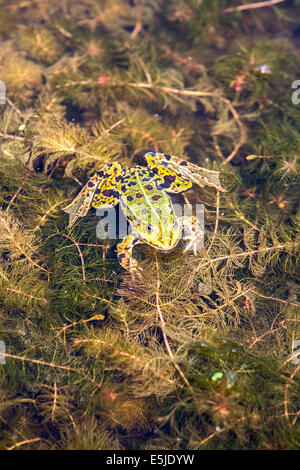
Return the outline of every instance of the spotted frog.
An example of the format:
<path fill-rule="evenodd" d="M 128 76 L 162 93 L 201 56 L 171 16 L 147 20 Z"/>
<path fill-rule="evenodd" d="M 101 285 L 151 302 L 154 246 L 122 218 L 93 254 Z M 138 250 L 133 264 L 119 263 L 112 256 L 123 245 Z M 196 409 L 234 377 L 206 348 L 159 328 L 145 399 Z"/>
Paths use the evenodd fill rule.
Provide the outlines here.
<path fill-rule="evenodd" d="M 168 193 L 181 193 L 191 188 L 193 183 L 201 187 L 208 185 L 220 191 L 225 191 L 219 181 L 219 172 L 202 168 L 180 158 L 162 153 L 147 152 L 144 156 L 148 167 L 136 166 L 124 169 L 118 162 L 109 163 L 93 175 L 75 199 L 63 210 L 69 214 L 69 228 L 80 218 L 86 215 L 90 207 L 101 208 L 108 206 L 114 206 L 119 203 L 131 226 L 131 232 L 117 246 L 117 255 L 121 266 L 132 273 L 142 271 L 132 254 L 133 249 L 136 244 L 143 242 L 159 250 L 167 252 L 175 248 L 181 237 L 181 232 L 184 227 L 184 239 L 189 241 L 186 249 L 192 248 L 196 254 L 200 230 L 195 216 L 177 216 Z"/>

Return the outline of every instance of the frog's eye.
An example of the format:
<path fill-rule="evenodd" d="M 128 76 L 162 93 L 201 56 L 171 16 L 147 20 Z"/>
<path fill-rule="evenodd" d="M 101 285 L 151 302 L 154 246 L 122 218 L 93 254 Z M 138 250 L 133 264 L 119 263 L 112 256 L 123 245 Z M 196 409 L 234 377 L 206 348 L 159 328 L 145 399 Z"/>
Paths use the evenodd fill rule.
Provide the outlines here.
<path fill-rule="evenodd" d="M 148 225 L 147 228 L 148 231 L 152 231 L 152 226 L 150 225 Z"/>

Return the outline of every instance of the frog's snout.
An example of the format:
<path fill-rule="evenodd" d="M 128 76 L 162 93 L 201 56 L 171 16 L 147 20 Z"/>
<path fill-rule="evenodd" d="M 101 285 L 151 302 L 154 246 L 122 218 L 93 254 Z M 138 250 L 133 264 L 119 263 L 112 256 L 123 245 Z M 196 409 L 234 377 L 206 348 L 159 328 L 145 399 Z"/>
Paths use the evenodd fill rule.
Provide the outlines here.
<path fill-rule="evenodd" d="M 162 253 L 166 253 L 166 254 L 170 252 L 171 251 L 176 248 L 179 242 L 179 239 L 175 244 L 169 245 L 169 247 L 167 247 L 169 248 L 159 249 Z"/>
<path fill-rule="evenodd" d="M 166 253 L 173 249 L 178 245 L 180 238 L 179 233 L 172 231 L 172 233 L 169 233 L 168 236 L 161 238 L 157 240 L 157 248 L 161 251 Z"/>

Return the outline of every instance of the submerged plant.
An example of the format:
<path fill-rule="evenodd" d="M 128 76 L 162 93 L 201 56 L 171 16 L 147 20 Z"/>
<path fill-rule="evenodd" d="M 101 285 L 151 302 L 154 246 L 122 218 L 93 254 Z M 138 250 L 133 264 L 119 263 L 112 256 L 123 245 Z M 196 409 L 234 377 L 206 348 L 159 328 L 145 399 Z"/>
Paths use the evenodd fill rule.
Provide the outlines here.
<path fill-rule="evenodd" d="M 252 9 L 245 1 L 234 7 L 231 1 L 198 2 L 187 0 L 165 2 L 146 0 L 27 2 L 0 2 L 2 15 L 0 19 L 0 78 L 6 85 L 6 104 L 0 104 L 0 345 L 5 344 L 5 357 L 0 346 L 0 449 L 298 449 L 300 444 L 299 404 L 300 368 L 297 350 L 300 339 L 298 307 L 300 107 L 291 101 L 291 85 L 300 66 L 296 35 L 288 33 L 299 9 L 298 3 Z M 117 260 L 117 239 L 98 239 L 94 208 L 69 228 L 64 208 L 83 191 L 90 178 L 104 166 L 128 168 L 145 166 L 141 158 L 146 153 L 175 155 L 220 177 L 220 182 L 172 196 L 173 203 L 204 206 L 204 245 L 195 253 L 180 243 L 166 254 L 148 245 L 134 247 L 134 257 L 141 268 L 138 277 L 122 269 Z M 282 39 L 269 39 L 276 27 L 280 27 Z"/>

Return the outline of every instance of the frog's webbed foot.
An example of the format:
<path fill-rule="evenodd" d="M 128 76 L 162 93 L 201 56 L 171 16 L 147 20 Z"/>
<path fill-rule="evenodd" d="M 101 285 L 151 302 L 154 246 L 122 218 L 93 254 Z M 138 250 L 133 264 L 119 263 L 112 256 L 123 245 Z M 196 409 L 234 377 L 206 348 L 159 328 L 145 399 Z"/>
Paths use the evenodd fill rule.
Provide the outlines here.
<path fill-rule="evenodd" d="M 197 218 L 194 216 L 184 216 L 181 218 L 183 230 L 183 240 L 188 241 L 184 251 L 185 252 L 192 249 L 195 256 L 197 255 L 197 251 L 203 246 L 203 237 L 204 233 L 202 228 L 198 224 Z"/>
<path fill-rule="evenodd" d="M 132 251 L 135 245 L 139 243 L 140 241 L 138 237 L 130 234 L 125 237 L 117 246 L 117 254 L 119 262 L 121 266 L 132 274 L 137 275 L 141 275 L 142 269 L 139 265 L 137 261 L 132 257 Z"/>
<path fill-rule="evenodd" d="M 219 180 L 220 171 L 215 171 L 200 167 L 190 162 L 171 155 L 161 153 L 147 152 L 144 156 L 148 165 L 156 174 L 162 188 L 169 192 L 181 192 L 187 190 L 194 183 L 201 187 L 210 186 L 222 192 L 226 192 Z"/>

